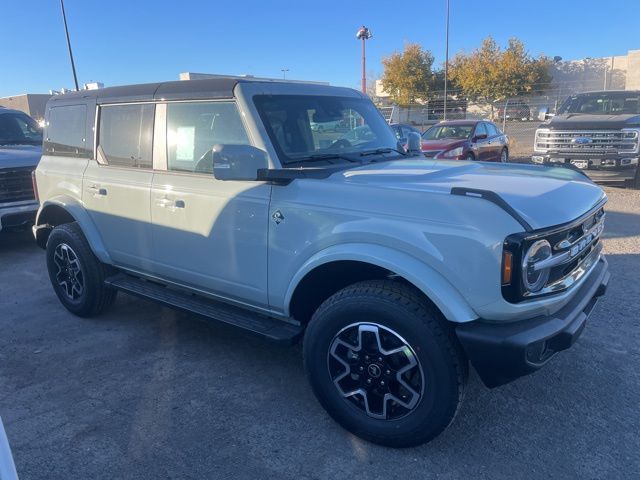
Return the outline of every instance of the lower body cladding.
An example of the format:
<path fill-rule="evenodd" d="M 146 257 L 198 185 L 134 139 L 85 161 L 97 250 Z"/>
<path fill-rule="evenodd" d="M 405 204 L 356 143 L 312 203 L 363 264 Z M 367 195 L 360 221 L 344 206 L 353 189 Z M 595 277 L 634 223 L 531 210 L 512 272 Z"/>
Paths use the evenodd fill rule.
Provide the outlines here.
<path fill-rule="evenodd" d="M 597 183 L 607 183 L 637 188 L 640 188 L 640 157 L 637 155 L 624 155 L 598 156 L 583 154 L 567 154 L 557 153 L 555 154 L 537 154 L 532 156 L 532 163 L 550 166 L 562 166 L 580 171 Z"/>
<path fill-rule="evenodd" d="M 558 352 L 567 349 L 573 345 L 584 329 L 588 317 L 600 296 L 605 293 L 610 277 L 606 260 L 603 256 L 598 262 L 587 279 L 575 293 L 570 302 L 553 315 L 546 317 L 539 317 L 507 324 L 493 323 L 481 320 L 458 326 L 456 330 L 457 335 L 469 359 L 485 385 L 490 388 L 499 386 L 540 369 Z"/>
<path fill-rule="evenodd" d="M 4 204 L 0 204 L 0 231 L 4 230 L 17 229 L 28 227 L 34 223 L 38 207 L 38 202 L 14 202 L 16 203 Z"/>

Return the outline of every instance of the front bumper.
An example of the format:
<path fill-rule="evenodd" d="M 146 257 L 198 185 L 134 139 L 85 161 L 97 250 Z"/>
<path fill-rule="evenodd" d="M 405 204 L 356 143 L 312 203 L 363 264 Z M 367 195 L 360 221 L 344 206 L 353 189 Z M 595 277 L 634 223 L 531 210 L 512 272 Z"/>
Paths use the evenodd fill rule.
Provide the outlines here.
<path fill-rule="evenodd" d="M 482 320 L 460 325 L 456 328 L 456 333 L 470 361 L 487 387 L 492 388 L 505 384 L 539 369 L 547 363 L 557 352 L 567 349 L 573 345 L 584 329 L 588 317 L 600 296 L 605 293 L 610 277 L 607 260 L 602 256 L 589 276 L 576 292 L 572 300 L 555 314 L 507 324 L 491 323 Z"/>
<path fill-rule="evenodd" d="M 19 228 L 25 227 L 34 223 L 39 206 L 38 202 L 30 201 L 28 202 L 18 202 L 7 204 L 0 204 L 0 231 L 8 229 Z"/>
<path fill-rule="evenodd" d="M 604 157 L 596 157 L 592 155 L 578 154 L 546 153 L 535 153 L 531 158 L 533 164 L 541 164 L 549 166 L 560 166 L 569 168 L 580 171 L 597 183 L 611 183 L 624 185 L 635 180 L 639 170 L 640 158 L 638 154 L 620 155 L 611 155 Z"/>

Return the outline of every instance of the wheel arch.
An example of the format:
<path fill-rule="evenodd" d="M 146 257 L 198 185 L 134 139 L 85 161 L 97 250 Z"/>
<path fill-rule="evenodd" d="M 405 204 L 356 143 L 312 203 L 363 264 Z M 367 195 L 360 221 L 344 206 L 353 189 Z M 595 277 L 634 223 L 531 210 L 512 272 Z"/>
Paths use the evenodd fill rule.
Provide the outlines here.
<path fill-rule="evenodd" d="M 436 306 L 447 320 L 458 323 L 468 322 L 477 319 L 478 316 L 457 289 L 433 268 L 416 258 L 402 252 L 378 245 L 351 244 L 331 247 L 311 257 L 293 277 L 285 298 L 285 313 L 303 322 L 308 321 L 315 310 L 324 300 L 339 290 L 358 281 L 385 278 L 396 279 L 410 284 L 423 294 L 425 298 Z"/>
<path fill-rule="evenodd" d="M 66 196 L 62 196 L 47 200 L 41 206 L 38 212 L 33 230 L 36 242 L 41 248 L 45 249 L 49 235 L 54 227 L 62 224 L 76 222 L 79 226 L 87 240 L 93 252 L 100 261 L 108 264 L 112 263 L 97 228 L 83 205 L 75 199 Z"/>

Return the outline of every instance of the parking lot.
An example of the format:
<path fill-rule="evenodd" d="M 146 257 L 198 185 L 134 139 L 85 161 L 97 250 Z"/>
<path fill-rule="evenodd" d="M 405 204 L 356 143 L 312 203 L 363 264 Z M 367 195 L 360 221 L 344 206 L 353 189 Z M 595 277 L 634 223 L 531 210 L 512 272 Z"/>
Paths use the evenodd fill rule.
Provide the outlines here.
<path fill-rule="evenodd" d="M 49 284 L 42 251 L 36 247 L 28 233 L 0 234 L 0 408 L 20 479 L 179 478 L 319 479 L 324 478 L 578 478 L 601 479 L 636 478 L 640 469 L 640 335 L 640 192 L 610 189 L 605 246 L 613 275 L 608 293 L 597 306 L 582 337 L 572 349 L 554 358 L 544 370 L 499 389 L 486 390 L 472 372 L 464 405 L 451 427 L 430 444 L 408 450 L 393 450 L 371 445 L 347 433 L 331 420 L 315 400 L 303 373 L 300 346 L 282 348 L 227 327 L 205 323 L 145 301 L 120 295 L 114 308 L 98 319 L 76 319 L 60 305 Z"/>

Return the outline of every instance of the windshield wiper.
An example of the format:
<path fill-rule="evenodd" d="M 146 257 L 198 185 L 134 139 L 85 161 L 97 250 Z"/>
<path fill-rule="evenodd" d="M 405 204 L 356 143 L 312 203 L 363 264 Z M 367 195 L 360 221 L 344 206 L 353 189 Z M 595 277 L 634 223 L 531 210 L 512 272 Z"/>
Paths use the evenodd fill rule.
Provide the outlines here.
<path fill-rule="evenodd" d="M 327 160 L 329 161 L 335 159 L 341 159 L 346 160 L 353 163 L 362 163 L 361 160 L 349 156 L 344 154 L 334 153 L 327 153 L 323 154 L 315 154 L 303 157 L 296 161 L 303 161 L 310 160 L 314 161 L 319 160 Z"/>
<path fill-rule="evenodd" d="M 377 155 L 387 153 L 395 152 L 400 154 L 403 156 L 407 156 L 408 154 L 404 151 L 397 149 L 389 147 L 384 147 L 386 148 L 380 148 L 373 150 L 360 152 L 360 156 L 362 156 Z"/>

